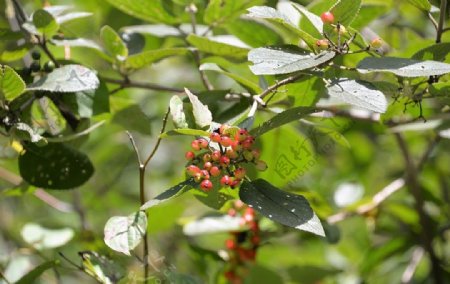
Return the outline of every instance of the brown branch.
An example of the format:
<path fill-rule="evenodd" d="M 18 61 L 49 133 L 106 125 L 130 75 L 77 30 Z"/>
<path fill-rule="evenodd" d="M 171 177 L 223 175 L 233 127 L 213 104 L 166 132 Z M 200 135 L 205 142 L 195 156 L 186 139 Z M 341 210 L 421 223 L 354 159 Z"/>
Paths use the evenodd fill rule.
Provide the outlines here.
<path fill-rule="evenodd" d="M 441 283 L 442 278 L 440 264 L 433 247 L 433 234 L 432 236 L 433 228 L 430 218 L 426 213 L 424 209 L 424 198 L 418 178 L 418 170 L 414 163 L 406 142 L 402 134 L 396 132 L 394 135 L 403 157 L 405 163 L 406 177 L 406 183 L 410 193 L 413 197 L 415 201 L 415 208 L 419 217 L 419 221 L 422 228 L 420 236 L 423 248 L 428 252 L 431 263 L 431 270 L 435 283 Z"/>
<path fill-rule="evenodd" d="M 148 83 L 138 82 L 127 80 L 123 80 L 105 77 L 101 77 L 102 80 L 106 82 L 119 85 L 121 89 L 126 88 L 136 88 L 153 90 L 160 91 L 164 91 L 171 92 L 180 93 L 184 92 L 184 90 L 179 88 L 169 87 L 156 84 L 152 83 Z"/>

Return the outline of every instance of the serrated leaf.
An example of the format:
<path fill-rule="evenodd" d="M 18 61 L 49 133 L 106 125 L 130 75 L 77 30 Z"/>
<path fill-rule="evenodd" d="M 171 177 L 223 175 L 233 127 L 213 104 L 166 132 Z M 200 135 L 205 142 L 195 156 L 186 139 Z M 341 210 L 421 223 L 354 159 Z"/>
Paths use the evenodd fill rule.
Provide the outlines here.
<path fill-rule="evenodd" d="M 17 139 L 25 141 L 29 141 L 33 143 L 35 143 L 40 146 L 43 145 L 47 144 L 47 140 L 43 137 L 37 133 L 28 125 L 20 122 L 13 125 L 10 130 L 10 134 Z"/>
<path fill-rule="evenodd" d="M 312 36 L 306 32 L 298 28 L 297 23 L 292 23 L 286 15 L 275 9 L 271 7 L 263 6 L 256 6 L 248 9 L 249 13 L 246 16 L 259 19 L 263 19 L 276 26 L 281 27 L 286 30 L 290 33 L 295 35 L 301 38 L 308 46 L 312 50 L 314 50 L 314 46 L 317 39 Z"/>
<path fill-rule="evenodd" d="M 166 138 L 172 136 L 184 135 L 195 136 L 209 136 L 210 134 L 210 132 L 198 129 L 182 128 L 184 129 L 175 129 L 165 132 L 160 135 L 161 138 Z"/>
<path fill-rule="evenodd" d="M 383 93 L 367 83 L 362 81 L 349 80 L 345 78 L 341 78 L 341 79 L 333 81 L 330 85 L 327 86 L 328 94 L 331 97 L 358 107 L 370 110 L 375 112 L 384 113 L 387 108 L 387 101 Z"/>
<path fill-rule="evenodd" d="M 138 69 L 144 67 L 149 64 L 157 62 L 163 59 L 171 56 L 180 55 L 184 55 L 189 53 L 189 50 L 186 48 L 166 48 L 162 49 L 152 50 L 145 51 L 141 53 L 131 55 L 127 58 L 124 65 L 128 68 Z"/>
<path fill-rule="evenodd" d="M 205 234 L 216 233 L 220 233 L 235 232 L 240 230 L 244 228 L 242 225 L 242 218 L 237 216 L 233 217 L 228 215 L 222 216 L 209 216 L 190 222 L 183 226 L 183 232 L 185 235 L 192 236 Z"/>
<path fill-rule="evenodd" d="M 28 223 L 21 229 L 21 235 L 24 240 L 29 244 L 36 249 L 40 250 L 45 249 L 50 249 L 60 247 L 64 245 L 70 241 L 75 235 L 74 231 L 70 228 L 58 229 L 48 229 L 43 227 L 38 224 L 34 223 Z"/>
<path fill-rule="evenodd" d="M 141 206 L 140 210 L 145 210 L 154 206 L 158 205 L 171 199 L 177 197 L 191 189 L 192 187 L 196 185 L 196 184 L 193 179 L 189 179 L 184 181 L 165 191 L 154 198 L 148 201 L 143 205 Z"/>
<path fill-rule="evenodd" d="M 82 264 L 85 270 L 85 272 L 92 276 L 103 283 L 106 284 L 118 283 L 125 275 L 123 268 L 117 263 L 105 257 L 106 256 L 99 255 L 95 252 L 91 251 L 78 252 L 82 259 Z"/>
<path fill-rule="evenodd" d="M 315 14 L 310 12 L 304 7 L 299 4 L 295 3 L 291 3 L 291 4 L 297 11 L 301 13 L 306 20 L 315 28 L 317 32 L 321 34 L 323 31 L 323 23 L 320 17 Z"/>
<path fill-rule="evenodd" d="M 175 24 L 179 22 L 178 18 L 170 14 L 164 7 L 163 0 L 154 0 L 150 1 L 144 0 L 106 0 L 118 9 L 129 15 L 140 19 L 145 21 L 152 22 L 170 24 Z"/>
<path fill-rule="evenodd" d="M 365 73 L 376 72 L 387 72 L 395 74 L 402 77 L 411 77 L 434 76 L 450 73 L 450 64 L 434 61 L 426 60 L 428 61 L 422 61 L 404 58 L 388 57 L 377 58 L 373 57 L 368 57 L 359 62 L 357 66 L 358 72 L 365 74 Z"/>
<path fill-rule="evenodd" d="M 26 87 L 24 82 L 20 76 L 10 67 L 6 65 L 0 65 L 0 93 L 4 98 L 8 100 L 12 100 L 22 94 Z"/>
<path fill-rule="evenodd" d="M 147 228 L 147 218 L 146 213 L 142 211 L 138 211 L 128 216 L 116 216 L 109 219 L 106 224 L 104 230 L 104 240 L 107 246 L 116 251 L 121 252 L 127 255 L 131 255 L 130 251 L 132 251 L 140 242 L 144 236 Z"/>
<path fill-rule="evenodd" d="M 267 121 L 260 126 L 251 130 L 250 133 L 255 136 L 259 136 L 271 130 L 279 127 L 283 125 L 302 118 L 311 113 L 314 112 L 314 108 L 301 106 L 299 107 L 291 108 L 276 115 Z"/>
<path fill-rule="evenodd" d="M 422 49 L 415 53 L 411 58 L 417 60 L 426 60 L 443 61 L 445 60 L 450 51 L 450 45 L 449 41 L 444 43 L 440 43 L 429 46 Z"/>
<path fill-rule="evenodd" d="M 234 59 L 243 61 L 247 58 L 248 49 L 225 43 L 221 42 L 205 37 L 199 36 L 191 34 L 187 38 L 188 42 L 199 50 L 203 52 Z"/>
<path fill-rule="evenodd" d="M 120 37 L 112 28 L 108 26 L 103 26 L 100 32 L 100 36 L 103 44 L 106 50 L 113 58 L 117 60 L 122 61 L 126 59 L 128 55 L 128 50 L 125 43 L 124 43 Z"/>
<path fill-rule="evenodd" d="M 409 3 L 418 8 L 426 12 L 429 12 L 431 8 L 431 5 L 428 0 L 407 0 Z"/>
<path fill-rule="evenodd" d="M 93 165 L 87 156 L 83 153 L 60 143 L 48 143 L 47 145 L 40 147 L 30 144 L 25 145 L 26 152 L 19 157 L 19 168 L 20 174 L 25 181 L 34 186 L 51 189 L 72 189 L 80 186 L 88 180 L 92 175 L 94 171 Z"/>
<path fill-rule="evenodd" d="M 183 106 L 183 102 L 180 98 L 179 96 L 175 95 L 170 99 L 169 106 L 171 117 L 175 127 L 181 129 L 188 128 L 188 124 L 186 121 L 186 117 L 184 113 Z"/>
<path fill-rule="evenodd" d="M 345 26 L 349 26 L 358 14 L 359 10 L 361 6 L 361 0 L 339 0 L 331 9 L 331 11 L 335 17 L 335 21 L 340 23 Z"/>
<path fill-rule="evenodd" d="M 221 0 L 210 0 L 205 10 L 204 15 L 204 21 L 209 24 L 214 24 L 216 26 L 223 24 L 235 18 L 239 17 L 240 14 L 248 8 L 262 3 L 264 1 L 258 0 L 229 0 L 225 1 Z"/>
<path fill-rule="evenodd" d="M 86 91 L 97 89 L 100 83 L 98 78 L 92 70 L 80 65 L 66 65 L 56 69 L 52 72 L 43 76 L 37 81 L 28 86 L 26 90 L 33 91 L 45 91 L 67 93 Z"/>
<path fill-rule="evenodd" d="M 55 267 L 59 265 L 59 261 L 48 261 L 37 266 L 25 275 L 22 277 L 16 282 L 13 283 L 18 284 L 24 284 L 35 283 L 36 281 L 45 271 Z"/>
<path fill-rule="evenodd" d="M 244 181 L 240 189 L 239 195 L 242 201 L 266 217 L 274 221 L 293 228 L 313 233 L 320 236 L 325 236 L 323 228 L 319 219 L 310 206 L 308 201 L 303 196 L 283 191 L 275 187 L 265 180 L 258 179 L 251 182 Z"/>
<path fill-rule="evenodd" d="M 251 93 L 255 95 L 263 91 L 262 90 L 257 84 L 256 84 L 249 80 L 234 73 L 230 72 L 224 70 L 216 64 L 212 63 L 203 63 L 199 68 L 200 71 L 215 71 L 229 77 L 235 81 L 240 85 L 246 89 Z"/>
<path fill-rule="evenodd" d="M 44 35 L 49 38 L 55 34 L 56 34 L 59 29 L 59 25 L 56 21 L 52 14 L 43 9 L 39 9 L 33 13 L 32 18 L 33 24 L 36 29 L 37 33 L 41 35 Z"/>
<path fill-rule="evenodd" d="M 269 47 L 253 49 L 248 53 L 248 60 L 254 63 L 254 65 L 249 67 L 255 75 L 265 75 L 286 74 L 308 69 L 312 68 L 325 63 L 331 60 L 336 56 L 335 52 L 327 51 L 317 54 L 310 53 L 291 46 L 282 48 L 276 47 Z"/>
<path fill-rule="evenodd" d="M 212 115 L 210 111 L 209 110 L 208 106 L 204 105 L 195 95 L 186 88 L 185 87 L 185 92 L 187 95 L 193 107 L 193 114 L 197 125 L 202 128 L 210 125 L 212 121 Z"/>

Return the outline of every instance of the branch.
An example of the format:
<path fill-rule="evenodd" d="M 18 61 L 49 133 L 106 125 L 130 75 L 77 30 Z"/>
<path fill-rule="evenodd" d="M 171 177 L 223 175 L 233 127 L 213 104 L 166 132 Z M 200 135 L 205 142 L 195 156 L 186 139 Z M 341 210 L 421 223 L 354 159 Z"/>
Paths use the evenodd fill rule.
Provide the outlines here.
<path fill-rule="evenodd" d="M 75 211 L 72 205 L 56 198 L 40 188 L 37 188 L 33 193 L 35 197 L 36 197 L 45 203 L 57 210 L 66 213 L 71 213 Z M 0 178 L 15 186 L 19 186 L 24 181 L 21 177 L 5 169 L 0 167 Z"/>
<path fill-rule="evenodd" d="M 394 134 L 400 149 L 405 163 L 406 177 L 406 181 L 410 194 L 414 197 L 415 203 L 415 208 L 417 212 L 422 229 L 420 235 L 423 247 L 428 252 L 431 263 L 431 270 L 435 283 L 441 283 L 441 271 L 439 259 L 437 257 L 433 247 L 433 236 L 431 235 L 433 231 L 433 227 L 429 218 L 424 209 L 424 198 L 420 187 L 420 183 L 418 177 L 419 172 L 414 163 L 404 138 L 399 132 Z"/>
<path fill-rule="evenodd" d="M 445 16 L 447 5 L 447 0 L 441 0 L 440 7 L 440 11 L 439 22 L 437 27 L 436 42 L 436 43 L 440 43 L 441 41 L 442 33 L 444 32 L 444 28 Z"/>
<path fill-rule="evenodd" d="M 158 149 L 162 138 L 161 139 L 161 134 L 164 133 L 168 118 L 170 112 L 170 108 L 168 108 L 164 117 L 162 126 L 159 134 L 158 139 L 152 151 L 144 163 L 144 168 L 146 167 L 153 157 Z"/>
<path fill-rule="evenodd" d="M 180 93 L 184 92 L 184 90 L 179 88 L 169 87 L 151 83 L 135 82 L 136 81 L 125 80 L 115 79 L 106 77 L 102 77 L 101 79 L 106 82 L 114 84 L 120 85 L 121 89 L 126 88 L 136 88 L 153 90 Z"/>

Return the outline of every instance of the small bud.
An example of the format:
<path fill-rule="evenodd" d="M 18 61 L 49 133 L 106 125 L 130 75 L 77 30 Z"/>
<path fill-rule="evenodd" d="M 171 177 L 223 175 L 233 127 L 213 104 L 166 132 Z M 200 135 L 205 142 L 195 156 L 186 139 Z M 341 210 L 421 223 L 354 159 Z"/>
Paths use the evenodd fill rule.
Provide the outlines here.
<path fill-rule="evenodd" d="M 376 49 L 381 47 L 383 44 L 383 40 L 381 38 L 377 37 L 378 38 L 373 39 L 370 44 L 371 46 L 372 47 Z"/>
<path fill-rule="evenodd" d="M 268 166 L 267 165 L 264 161 L 260 160 L 259 159 L 256 163 L 256 166 L 255 166 L 257 170 L 261 171 L 265 171 L 266 170 Z"/>

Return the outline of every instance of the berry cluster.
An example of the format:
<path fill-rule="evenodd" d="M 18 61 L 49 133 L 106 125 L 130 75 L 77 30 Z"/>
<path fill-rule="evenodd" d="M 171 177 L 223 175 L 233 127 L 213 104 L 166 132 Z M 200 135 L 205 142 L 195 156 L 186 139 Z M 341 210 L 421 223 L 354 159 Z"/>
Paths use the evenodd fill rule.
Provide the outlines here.
<path fill-rule="evenodd" d="M 245 263 L 255 261 L 257 250 L 260 244 L 260 231 L 258 221 L 256 218 L 254 210 L 246 205 L 242 201 L 238 200 L 233 203 L 233 208 L 229 209 L 228 214 L 233 217 L 238 216 L 241 218 L 242 224 L 250 229 L 246 231 L 232 232 L 230 238 L 225 241 L 225 245 L 229 256 L 228 266 L 224 274 L 225 278 L 230 282 L 234 284 L 242 283 L 242 279 L 241 277 L 245 275 Z"/>
<path fill-rule="evenodd" d="M 31 56 L 33 60 L 29 67 L 29 69 L 27 70 L 30 74 L 32 72 L 37 72 L 41 71 L 41 62 L 40 64 L 41 55 L 39 51 L 35 50 L 33 50 L 31 54 Z M 42 71 L 49 73 L 53 71 L 55 67 L 54 63 L 51 61 L 49 61 L 44 64 Z"/>
<path fill-rule="evenodd" d="M 185 153 L 185 157 L 191 163 L 187 166 L 186 171 L 189 176 L 193 177 L 196 182 L 200 183 L 200 188 L 206 192 L 211 190 L 214 186 L 214 182 L 219 183 L 223 187 L 229 187 L 233 189 L 239 186 L 246 174 L 243 164 L 248 163 L 252 163 L 256 165 L 256 169 L 261 170 L 266 170 L 267 164 L 259 159 L 260 154 L 259 150 L 253 148 L 255 138 L 249 134 L 247 130 L 236 127 L 229 126 L 224 124 L 218 129 L 211 133 L 209 139 L 205 138 L 194 139 L 191 144 L 192 150 Z"/>

